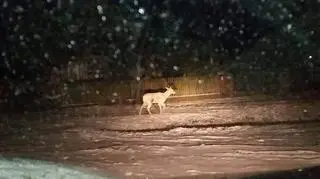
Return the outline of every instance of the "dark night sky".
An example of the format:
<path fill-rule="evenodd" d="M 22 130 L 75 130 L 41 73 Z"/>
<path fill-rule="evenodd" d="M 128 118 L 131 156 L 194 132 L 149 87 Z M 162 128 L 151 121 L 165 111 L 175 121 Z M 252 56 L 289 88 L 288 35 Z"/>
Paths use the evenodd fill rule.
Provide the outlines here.
<path fill-rule="evenodd" d="M 103 58 L 102 63 L 92 64 L 93 74 L 98 70 L 104 72 L 104 78 L 116 81 L 120 79 L 136 79 L 156 72 L 168 73 L 163 76 L 169 76 L 193 73 L 200 75 L 216 74 L 220 70 L 237 75 L 240 82 L 246 76 L 251 75 L 253 83 L 260 87 L 264 79 L 269 77 L 277 80 L 277 75 L 289 68 L 293 69 L 291 73 L 300 72 L 294 78 L 301 77 L 299 84 L 304 84 L 304 78 L 308 78 L 313 75 L 316 58 L 307 58 L 317 53 L 319 34 L 316 24 L 319 12 L 319 2 L 315 0 L 306 1 L 296 0 L 289 1 L 277 0 L 212 0 L 182 0 L 160 1 L 146 0 L 142 1 L 122 1 L 118 0 L 98 1 L 74 0 L 74 4 L 69 4 L 69 0 L 63 0 L 63 9 L 56 10 L 56 1 L 26 0 L 7 1 L 7 7 L 1 6 L 1 34 L 5 39 L 1 47 L 5 49 L 1 54 L 6 58 L 0 64 L 2 76 L 6 76 L 6 82 L 14 89 L 25 83 L 32 87 L 42 87 L 46 82 L 53 68 L 66 66 L 81 58 L 93 63 L 89 57 L 96 49 Z M 264 70 L 265 75 L 255 81 L 256 74 Z M 149 70 L 149 74 L 140 72 L 142 68 Z M 153 54 L 161 57 L 155 60 L 151 58 Z M 145 8 L 145 13 L 139 12 L 139 8 Z M 165 17 L 161 17 L 161 13 L 170 14 Z M 104 12 L 98 10 L 103 6 Z M 19 11 L 18 4 L 22 7 Z M 154 63 L 150 68 L 150 62 Z M 216 61 L 211 63 L 212 58 Z M 140 59 L 142 63 L 138 64 Z"/>
<path fill-rule="evenodd" d="M 225 1 L 221 3 L 208 6 L 208 3 L 204 4 L 200 2 L 194 6 L 189 4 L 182 0 L 182 2 L 174 4 L 175 7 L 174 10 L 175 13 L 185 17 L 185 22 L 182 27 L 183 30 L 186 36 L 190 36 L 197 39 L 201 39 L 205 41 L 209 39 L 215 40 L 219 40 L 223 45 L 232 54 L 236 48 L 241 50 L 248 47 L 252 47 L 252 46 L 257 39 L 265 34 L 268 30 L 268 22 L 261 20 L 256 17 L 252 17 L 249 12 L 245 10 L 244 13 L 238 10 L 238 5 L 230 3 L 229 1 Z M 190 21 L 197 21 L 191 27 L 190 25 Z M 220 28 L 227 29 L 226 31 L 221 33 Z M 258 34 L 254 38 L 254 33 Z M 248 42 L 249 38 L 251 41 Z"/>
<path fill-rule="evenodd" d="M 263 36 L 267 33 L 277 28 L 274 22 L 264 20 L 260 17 L 257 16 L 253 17 L 249 5 L 250 3 L 242 1 L 213 1 L 210 3 L 207 1 L 168 1 L 174 15 L 178 17 L 183 17 L 183 23 L 181 27 L 183 33 L 185 37 L 198 39 L 206 41 L 211 38 L 214 41 L 220 41 L 225 48 L 228 49 L 230 55 L 234 54 L 234 50 L 237 49 L 241 50 L 252 47 L 255 43 L 255 41 Z M 10 2 L 10 5 L 21 4 L 25 6 L 29 5 L 25 1 L 22 0 Z M 162 2 L 165 1 L 157 1 L 156 7 L 159 9 L 166 9 Z M 56 1 L 54 0 L 47 4 L 47 8 L 50 9 L 56 5 Z M 84 5 L 85 1 L 78 1 L 76 0 L 74 6 L 78 6 L 80 7 Z"/>

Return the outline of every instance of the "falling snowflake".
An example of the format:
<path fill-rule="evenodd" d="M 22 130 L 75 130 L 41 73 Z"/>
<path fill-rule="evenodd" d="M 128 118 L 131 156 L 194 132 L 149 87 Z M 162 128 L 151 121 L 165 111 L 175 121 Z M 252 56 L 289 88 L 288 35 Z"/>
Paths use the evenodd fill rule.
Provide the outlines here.
<path fill-rule="evenodd" d="M 144 8 L 139 8 L 138 11 L 142 16 L 145 12 Z"/>
<path fill-rule="evenodd" d="M 8 6 L 8 2 L 7 1 L 3 1 L 3 5 L 2 3 L 3 8 L 9 7 Z"/>
<path fill-rule="evenodd" d="M 114 29 L 115 31 L 120 32 L 121 31 L 121 27 L 120 26 L 116 26 Z"/>
<path fill-rule="evenodd" d="M 177 66 L 173 66 L 173 69 L 176 71 L 180 70 L 179 69 L 179 67 Z"/>
<path fill-rule="evenodd" d="M 97 9 L 99 14 L 103 14 L 103 7 L 101 5 L 97 5 Z"/>
<path fill-rule="evenodd" d="M 49 58 L 49 54 L 46 52 L 44 55 L 45 58 Z"/>
<path fill-rule="evenodd" d="M 169 38 L 165 38 L 164 40 L 166 44 L 170 42 L 170 39 Z"/>
<path fill-rule="evenodd" d="M 167 18 L 169 15 L 169 13 L 167 12 L 163 12 L 160 14 L 160 18 Z"/>

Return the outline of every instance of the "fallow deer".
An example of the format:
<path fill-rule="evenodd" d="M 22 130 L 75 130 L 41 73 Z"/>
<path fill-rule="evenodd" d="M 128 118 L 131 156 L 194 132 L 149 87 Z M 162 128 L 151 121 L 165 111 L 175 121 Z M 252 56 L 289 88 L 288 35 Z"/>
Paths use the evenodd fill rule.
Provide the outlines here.
<path fill-rule="evenodd" d="M 160 111 L 161 114 L 163 110 L 164 110 L 166 106 L 165 107 L 165 102 L 170 95 L 172 94 L 176 94 L 176 93 L 171 87 L 167 88 L 166 86 L 166 91 L 162 93 L 163 92 L 152 93 L 148 93 L 144 94 L 142 100 L 143 98 L 143 103 L 140 109 L 139 114 L 140 115 L 141 115 L 142 109 L 146 107 L 149 114 L 150 116 L 151 114 L 151 113 L 150 109 L 152 105 L 152 104 L 157 103 L 159 107 Z"/>

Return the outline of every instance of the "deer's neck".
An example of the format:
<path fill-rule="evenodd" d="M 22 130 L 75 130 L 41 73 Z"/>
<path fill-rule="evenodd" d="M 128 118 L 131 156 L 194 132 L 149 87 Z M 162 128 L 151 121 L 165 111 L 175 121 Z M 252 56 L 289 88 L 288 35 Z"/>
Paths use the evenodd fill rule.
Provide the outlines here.
<path fill-rule="evenodd" d="M 166 99 L 171 95 L 169 91 L 167 89 L 167 91 L 163 93 L 163 95 L 165 98 Z"/>

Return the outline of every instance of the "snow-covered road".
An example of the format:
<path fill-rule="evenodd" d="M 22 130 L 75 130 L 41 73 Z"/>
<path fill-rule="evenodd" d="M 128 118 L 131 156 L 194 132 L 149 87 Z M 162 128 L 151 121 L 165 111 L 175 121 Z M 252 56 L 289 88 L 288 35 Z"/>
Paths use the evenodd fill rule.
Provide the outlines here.
<path fill-rule="evenodd" d="M 120 178 L 163 178 L 199 175 L 215 175 L 254 172 L 274 171 L 320 165 L 320 138 L 319 103 L 302 103 L 281 101 L 266 103 L 237 103 L 215 104 L 196 102 L 189 103 L 170 104 L 165 114 L 156 114 L 152 116 L 145 115 L 141 116 L 135 115 L 136 107 L 123 107 L 123 115 L 119 109 L 118 115 L 106 116 L 102 115 L 80 116 L 69 116 L 67 120 L 61 121 L 57 120 L 50 124 L 44 120 L 40 123 L 36 121 L 31 124 L 20 122 L 20 130 L 13 134 L 9 133 L 2 137 L 0 145 L 1 153 L 10 156 L 21 156 L 42 159 L 88 167 L 109 173 Z M 245 125 L 247 121 L 252 124 L 258 121 L 259 125 Z M 269 121 L 274 122 L 270 125 L 260 125 Z M 292 121 L 284 125 L 284 121 Z M 239 121 L 244 123 L 236 125 Z"/>
<path fill-rule="evenodd" d="M 236 173 L 291 169 L 320 164 L 320 123 L 311 123 L 309 124 L 283 125 L 258 127 L 242 126 L 196 129 L 198 128 L 178 128 L 167 131 L 157 132 L 129 133 L 115 132 L 102 132 L 84 131 L 80 132 L 81 138 L 91 141 L 95 141 L 97 146 L 91 149 L 79 150 L 72 155 L 85 157 L 89 155 L 91 159 L 90 165 L 104 168 L 118 176 L 131 178 L 134 177 L 142 178 L 146 177 L 150 178 L 157 177 L 171 177 L 206 174 Z M 106 147 L 112 143 L 112 147 Z"/>

